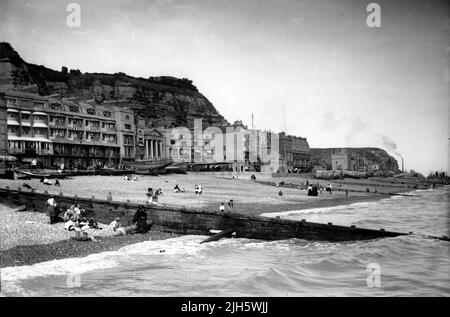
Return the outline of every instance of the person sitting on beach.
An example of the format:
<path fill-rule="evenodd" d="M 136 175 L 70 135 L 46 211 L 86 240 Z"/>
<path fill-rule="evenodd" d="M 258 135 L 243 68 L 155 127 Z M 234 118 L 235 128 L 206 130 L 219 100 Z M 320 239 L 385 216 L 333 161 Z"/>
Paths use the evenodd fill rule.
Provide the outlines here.
<path fill-rule="evenodd" d="M 223 202 L 220 204 L 219 210 L 220 212 L 224 212 L 225 210 L 225 206 Z"/>
<path fill-rule="evenodd" d="M 74 219 L 75 209 L 74 211 L 75 207 L 74 205 L 71 205 L 66 211 L 63 216 L 64 223 L 65 222 L 66 222 Z"/>
<path fill-rule="evenodd" d="M 79 224 L 82 229 L 83 230 L 84 230 L 88 229 L 89 225 L 89 220 L 85 217 L 81 217 L 79 221 Z"/>
<path fill-rule="evenodd" d="M 53 185 L 51 181 L 45 177 L 41 179 L 40 182 L 44 183 L 46 185 Z"/>
<path fill-rule="evenodd" d="M 201 195 L 203 190 L 202 185 L 198 185 L 198 194 Z"/>
<path fill-rule="evenodd" d="M 229 209 L 235 208 L 234 207 L 234 202 L 232 198 L 228 203 L 228 205 Z"/>
<path fill-rule="evenodd" d="M 32 191 L 33 192 L 34 192 L 37 190 L 30 185 L 26 183 L 24 183 L 23 186 L 24 187 Z"/>
<path fill-rule="evenodd" d="M 75 203 L 73 210 L 74 210 L 74 214 L 79 215 L 81 219 L 81 212 L 80 208 L 79 208 L 77 203 Z"/>
<path fill-rule="evenodd" d="M 103 228 L 99 227 L 98 223 L 92 218 L 91 217 L 88 221 L 88 223 L 89 227 L 93 229 L 100 230 Z"/>
<path fill-rule="evenodd" d="M 132 220 L 133 223 L 136 224 L 136 229 L 137 233 L 145 233 L 148 231 L 147 224 L 147 219 L 148 217 L 146 212 L 143 206 L 139 206 Z"/>
<path fill-rule="evenodd" d="M 194 190 L 195 194 L 198 195 L 198 191 L 199 191 L 198 185 L 195 185 Z"/>
<path fill-rule="evenodd" d="M 57 179 L 55 179 L 54 186 L 61 186 L 59 180 Z"/>
<path fill-rule="evenodd" d="M 279 196 L 283 196 L 283 192 L 280 190 L 278 193 Z"/>
<path fill-rule="evenodd" d="M 113 231 L 115 231 L 119 228 L 122 227 L 119 216 L 114 219 L 115 220 L 111 222 L 109 226 Z"/>
<path fill-rule="evenodd" d="M 174 188 L 174 193 L 182 192 L 181 191 L 181 190 L 178 185 L 177 183 Z"/>
<path fill-rule="evenodd" d="M 94 237 L 87 232 L 87 230 L 91 228 L 88 223 L 81 222 L 77 221 L 70 220 L 65 223 L 64 228 L 66 230 L 70 232 L 73 231 L 75 232 L 75 239 L 78 240 L 83 240 L 90 239 L 93 241 L 97 241 Z"/>
<path fill-rule="evenodd" d="M 75 222 L 69 219 L 69 220 L 66 221 L 64 225 L 64 229 L 68 231 L 75 231 L 76 226 Z"/>

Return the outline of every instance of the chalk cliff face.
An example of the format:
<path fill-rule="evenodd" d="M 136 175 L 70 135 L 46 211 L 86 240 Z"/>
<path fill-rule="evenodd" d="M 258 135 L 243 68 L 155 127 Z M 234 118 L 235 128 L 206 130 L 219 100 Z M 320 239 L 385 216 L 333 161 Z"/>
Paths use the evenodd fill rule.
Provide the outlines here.
<path fill-rule="evenodd" d="M 320 162 L 327 165 L 327 167 L 331 169 L 331 154 L 341 149 L 345 150 L 351 154 L 352 160 L 359 160 L 362 167 L 363 166 L 365 157 L 366 162 L 371 162 L 371 164 L 378 164 L 381 171 L 386 171 L 398 172 L 399 168 L 397 160 L 393 157 L 388 154 L 385 150 L 378 148 L 311 148 L 311 156 L 312 160 L 318 163 Z"/>
<path fill-rule="evenodd" d="M 93 104 L 113 104 L 117 106 L 131 106 L 151 124 L 155 126 L 180 126 L 193 127 L 193 121 L 197 118 L 203 119 L 203 127 L 227 124 L 225 120 L 206 97 L 202 95 L 189 79 L 180 79 L 173 77 L 161 77 L 135 78 L 122 73 L 109 74 L 95 73 L 82 73 L 78 70 L 69 70 L 65 67 L 58 71 L 25 62 L 9 43 L 2 42 L 0 46 L 0 89 L 7 89 L 21 90 L 29 92 L 37 92 L 42 95 L 50 95 L 59 94 L 63 97 L 71 97 L 75 101 L 84 101 Z"/>

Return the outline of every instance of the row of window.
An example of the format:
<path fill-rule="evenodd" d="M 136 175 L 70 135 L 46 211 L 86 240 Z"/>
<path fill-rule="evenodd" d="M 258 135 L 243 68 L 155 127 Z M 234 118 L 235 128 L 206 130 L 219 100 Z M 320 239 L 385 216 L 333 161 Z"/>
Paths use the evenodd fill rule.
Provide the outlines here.
<path fill-rule="evenodd" d="M 20 101 L 20 105 L 29 108 L 30 108 L 32 104 L 34 107 L 43 108 L 45 104 L 44 102 L 32 102 L 28 100 L 22 99 Z M 52 103 L 48 105 L 51 110 L 65 111 L 64 106 L 58 103 Z M 16 99 L 7 98 L 6 101 L 7 107 L 14 107 L 18 104 Z M 76 113 L 80 113 L 80 109 L 79 107 L 74 105 L 70 105 L 69 107 L 69 111 L 72 112 Z M 90 115 L 97 115 L 96 110 L 91 108 L 86 110 L 86 112 Z M 103 111 L 103 116 L 108 117 L 112 117 L 112 112 L 110 111 Z M 128 114 L 125 118 L 125 119 L 129 120 L 129 118 Z"/>
<path fill-rule="evenodd" d="M 17 105 L 17 100 L 15 99 L 6 98 L 6 105 L 9 107 L 13 107 Z M 31 101 L 22 99 L 20 101 L 20 105 L 26 107 L 31 107 Z M 33 102 L 34 107 L 44 107 L 44 103 L 42 102 Z"/>
<path fill-rule="evenodd" d="M 19 117 L 18 113 L 8 112 L 7 119 L 17 121 Z M 35 121 L 40 121 L 44 122 L 46 121 L 46 117 L 42 115 L 33 115 Z M 21 119 L 24 121 L 28 121 L 30 118 L 30 114 L 25 113 L 21 113 Z"/>
<path fill-rule="evenodd" d="M 33 131 L 34 135 L 47 135 L 47 129 L 43 128 L 33 128 Z M 8 134 L 11 134 L 18 135 L 20 130 L 18 126 L 8 126 Z M 26 135 L 26 136 L 30 135 L 31 129 L 30 127 L 22 127 L 22 135 Z"/>

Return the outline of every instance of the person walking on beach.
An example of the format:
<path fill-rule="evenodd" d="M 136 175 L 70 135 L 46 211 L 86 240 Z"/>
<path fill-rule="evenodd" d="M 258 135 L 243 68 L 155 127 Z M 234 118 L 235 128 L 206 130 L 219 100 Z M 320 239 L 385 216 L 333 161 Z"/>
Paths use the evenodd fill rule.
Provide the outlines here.
<path fill-rule="evenodd" d="M 225 206 L 223 202 L 221 203 L 219 208 L 220 212 L 224 212 L 225 210 Z"/>
<path fill-rule="evenodd" d="M 349 192 L 347 188 L 345 191 L 346 197 L 348 197 Z"/>
<path fill-rule="evenodd" d="M 53 224 L 58 222 L 58 214 L 56 209 L 57 205 L 57 204 L 54 198 L 52 197 L 46 201 L 47 209 L 47 215 L 48 215 L 50 220 L 50 224 Z"/>
<path fill-rule="evenodd" d="M 148 203 L 152 203 L 153 201 L 153 190 L 152 188 L 148 188 L 148 192 L 146 193 L 147 197 L 147 199 Z"/>

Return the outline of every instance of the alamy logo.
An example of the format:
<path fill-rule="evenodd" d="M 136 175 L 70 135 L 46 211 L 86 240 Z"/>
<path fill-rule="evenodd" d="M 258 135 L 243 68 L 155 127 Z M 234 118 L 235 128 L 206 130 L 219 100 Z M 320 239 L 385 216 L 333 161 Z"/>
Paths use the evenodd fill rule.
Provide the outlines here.
<path fill-rule="evenodd" d="M 69 14 L 66 19 L 66 23 L 69 28 L 80 28 L 81 26 L 81 8 L 79 4 L 75 3 L 71 3 L 67 5 L 66 10 Z"/>
<path fill-rule="evenodd" d="M 72 274 L 67 275 L 66 284 L 68 288 L 76 288 L 81 287 L 81 275 L 76 273 Z"/>
<path fill-rule="evenodd" d="M 367 26 L 371 28 L 376 27 L 381 27 L 381 8 L 379 4 L 375 3 L 369 3 L 366 9 L 367 12 L 371 12 L 368 16 L 366 20 Z"/>
<path fill-rule="evenodd" d="M 375 263 L 371 263 L 369 264 L 368 264 L 366 269 L 368 273 L 367 280 L 366 278 L 367 286 L 370 288 L 380 288 L 381 286 L 381 269 L 379 264 Z"/>

